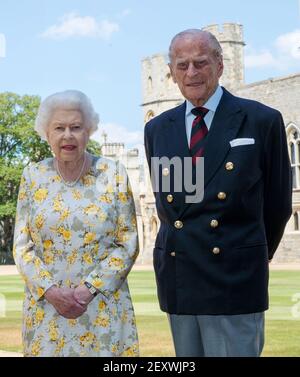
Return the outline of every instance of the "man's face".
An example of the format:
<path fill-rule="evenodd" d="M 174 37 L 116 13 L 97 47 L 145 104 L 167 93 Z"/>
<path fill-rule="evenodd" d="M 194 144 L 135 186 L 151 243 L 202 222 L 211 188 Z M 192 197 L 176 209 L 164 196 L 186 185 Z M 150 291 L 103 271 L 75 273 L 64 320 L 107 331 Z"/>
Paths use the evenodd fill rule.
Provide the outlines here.
<path fill-rule="evenodd" d="M 215 91 L 219 80 L 223 72 L 223 62 L 221 57 L 216 57 L 210 46 L 209 42 L 206 36 L 200 35 L 186 35 L 179 38 L 174 42 L 172 52 L 172 59 L 170 65 L 171 74 L 174 81 L 178 86 L 183 96 L 195 106 L 202 106 Z"/>

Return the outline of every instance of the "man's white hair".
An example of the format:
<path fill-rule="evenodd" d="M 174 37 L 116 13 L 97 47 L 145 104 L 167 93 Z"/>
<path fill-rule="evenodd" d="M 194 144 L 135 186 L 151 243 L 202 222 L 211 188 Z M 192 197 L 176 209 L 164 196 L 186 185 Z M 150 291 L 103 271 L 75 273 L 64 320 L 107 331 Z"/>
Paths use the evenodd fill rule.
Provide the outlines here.
<path fill-rule="evenodd" d="M 88 130 L 90 136 L 94 132 L 98 129 L 99 119 L 99 115 L 95 112 L 90 100 L 83 92 L 76 90 L 66 90 L 66 91 L 55 93 L 49 96 L 42 101 L 39 107 L 38 113 L 35 122 L 35 130 L 40 136 L 43 140 L 47 140 L 47 129 L 52 116 L 55 111 L 59 109 L 68 110 L 76 110 L 81 112 L 83 116 L 84 121 L 84 125 Z"/>
<path fill-rule="evenodd" d="M 174 46 L 177 40 L 184 37 L 188 35 L 197 36 L 201 36 L 203 39 L 206 38 L 213 53 L 215 54 L 216 58 L 220 58 L 222 59 L 223 54 L 221 45 L 220 44 L 216 37 L 210 32 L 200 29 L 187 29 L 175 35 L 172 40 L 169 47 L 169 62 L 171 63 L 173 58 L 173 54 Z"/>

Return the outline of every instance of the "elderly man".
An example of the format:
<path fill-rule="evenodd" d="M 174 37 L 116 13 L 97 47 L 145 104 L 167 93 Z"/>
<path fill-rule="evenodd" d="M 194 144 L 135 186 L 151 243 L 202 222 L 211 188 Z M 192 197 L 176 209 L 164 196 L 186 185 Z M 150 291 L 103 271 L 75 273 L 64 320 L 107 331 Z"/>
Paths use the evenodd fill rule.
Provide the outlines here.
<path fill-rule="evenodd" d="M 160 115 L 148 122 L 145 128 L 145 147 L 153 181 L 178 178 L 178 169 L 154 169 L 153 157 L 171 159 L 178 156 L 181 160 L 190 158 L 194 178 L 200 159 L 204 157 L 203 199 L 187 204 L 187 192 L 183 189 L 180 193 L 172 185 L 169 192 L 164 191 L 161 184 L 155 193 L 157 210 L 161 223 L 154 248 L 154 261 L 160 306 L 168 315 L 177 356 L 260 356 L 264 342 L 264 311 L 268 309 L 268 263 L 273 258 L 291 213 L 291 171 L 282 116 L 278 111 L 257 102 L 236 97 L 220 86 L 218 81 L 223 71 L 222 48 L 212 33 L 199 30 L 186 30 L 176 35 L 171 42 L 169 53 L 171 74 L 186 100 L 183 104 Z"/>

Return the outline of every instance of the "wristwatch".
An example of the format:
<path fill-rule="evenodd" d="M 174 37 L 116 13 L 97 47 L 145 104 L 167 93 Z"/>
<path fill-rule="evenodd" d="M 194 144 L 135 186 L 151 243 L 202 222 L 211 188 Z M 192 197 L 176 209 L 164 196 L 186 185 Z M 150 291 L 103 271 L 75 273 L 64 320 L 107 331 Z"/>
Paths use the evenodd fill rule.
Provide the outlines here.
<path fill-rule="evenodd" d="M 94 297 L 97 296 L 98 292 L 96 288 L 89 283 L 85 281 L 84 284 L 87 287 L 89 291 Z"/>

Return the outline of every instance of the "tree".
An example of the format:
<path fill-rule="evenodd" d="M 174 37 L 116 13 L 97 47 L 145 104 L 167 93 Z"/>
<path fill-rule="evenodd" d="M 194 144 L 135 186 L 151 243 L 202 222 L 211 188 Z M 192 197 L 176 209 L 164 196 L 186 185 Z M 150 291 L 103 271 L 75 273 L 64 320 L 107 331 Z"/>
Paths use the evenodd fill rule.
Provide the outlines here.
<path fill-rule="evenodd" d="M 38 162 L 45 158 L 52 156 L 50 148 L 47 142 L 41 140 L 39 136 L 34 130 L 34 122 L 40 102 L 40 98 L 36 96 L 25 95 L 21 96 L 14 93 L 0 93 L 0 264 L 6 264 L 13 263 L 12 250 L 13 240 L 14 222 L 19 185 L 22 172 L 25 166 L 31 162 Z M 91 140 L 87 148 L 90 153 L 100 155 L 101 149 L 98 143 Z"/>

